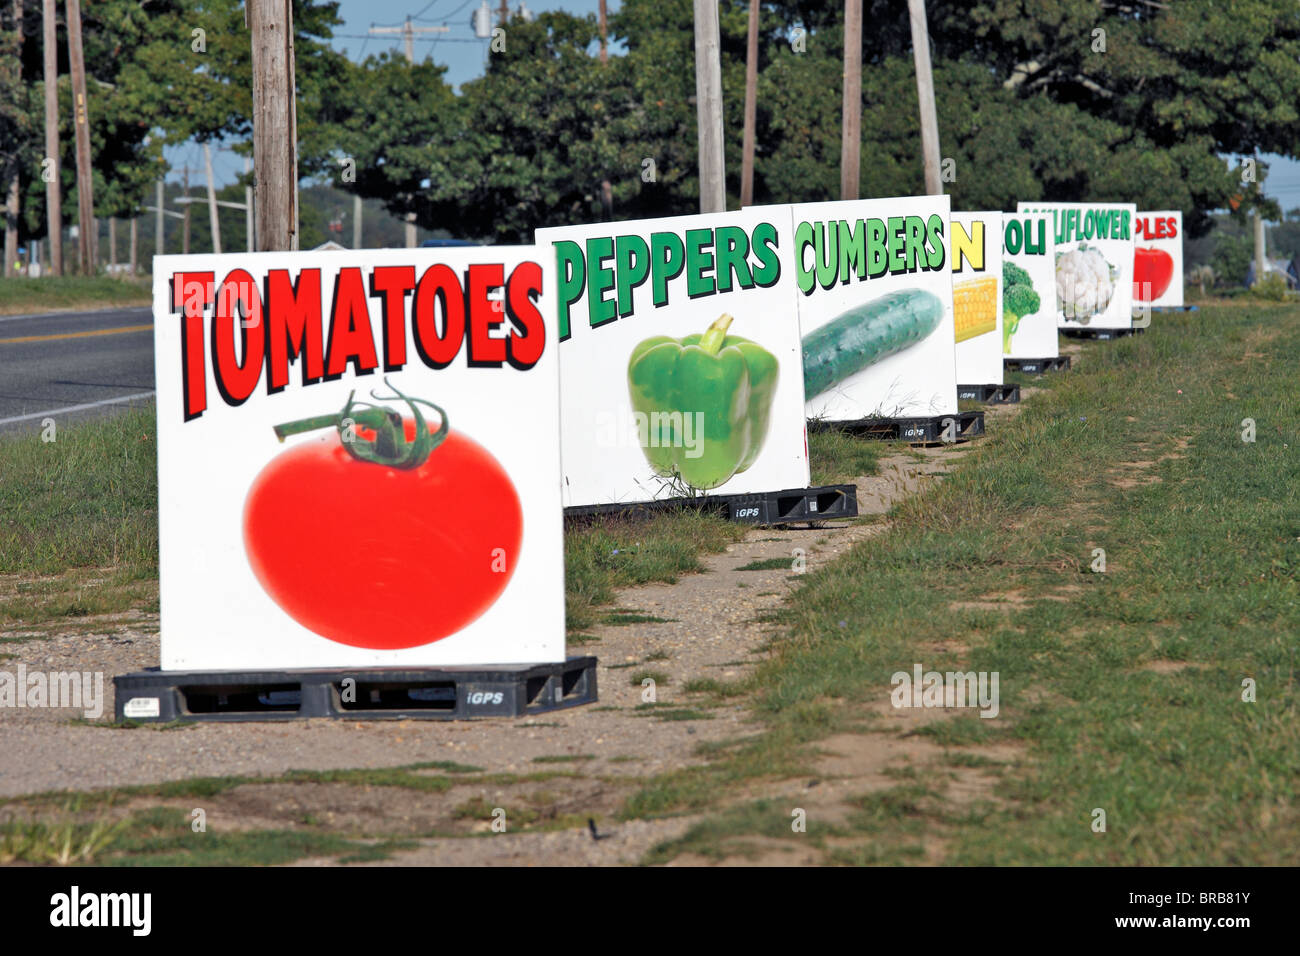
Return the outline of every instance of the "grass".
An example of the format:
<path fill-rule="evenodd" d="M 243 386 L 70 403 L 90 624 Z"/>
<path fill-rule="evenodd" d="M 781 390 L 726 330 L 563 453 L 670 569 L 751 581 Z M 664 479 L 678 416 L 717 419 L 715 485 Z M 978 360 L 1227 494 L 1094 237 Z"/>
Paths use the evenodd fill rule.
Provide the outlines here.
<path fill-rule="evenodd" d="M 792 569 L 794 558 L 779 557 L 775 558 L 754 560 L 736 569 L 738 571 L 788 570 Z"/>
<path fill-rule="evenodd" d="M 817 430 L 808 432 L 807 437 L 812 486 L 853 482 L 858 477 L 875 475 L 878 471 L 878 462 L 881 451 L 881 443 L 861 440 L 839 431 L 829 430 Z"/>
<path fill-rule="evenodd" d="M 701 570 L 700 555 L 723 551 L 729 543 L 740 540 L 748 530 L 742 525 L 685 508 L 676 511 L 645 517 L 606 516 L 566 528 L 565 543 L 567 625 L 570 631 L 583 632 L 602 622 L 615 624 L 652 623 L 662 620 L 649 615 L 621 612 L 601 614 L 599 607 L 614 603 L 616 589 L 653 582 L 673 583 L 680 575 Z"/>
<path fill-rule="evenodd" d="M 151 285 L 148 279 L 132 280 L 104 277 L 72 277 L 12 278 L 0 279 L 0 315 L 33 313 L 68 310 L 79 308 L 105 308 L 149 305 L 151 300 Z"/>
<path fill-rule="evenodd" d="M 0 563 L 0 574 L 17 576 L 9 582 L 0 581 L 0 631 L 134 609 L 157 610 L 157 493 L 154 414 L 152 404 L 108 418 L 60 429 L 54 442 L 43 442 L 39 434 L 0 437 Z"/>
<path fill-rule="evenodd" d="M 1234 305 L 1160 316 L 1147 335 L 1086 346 L 1076 371 L 1033 380 L 1043 392 L 973 447 L 944 481 L 895 508 L 890 532 L 804 577 L 782 617 L 787 630 L 755 673 L 749 699 L 766 728 L 757 738 L 716 754 L 709 764 L 653 777 L 622 809 L 625 817 L 712 810 L 687 845 L 660 847 L 650 859 L 661 862 L 680 850 L 723 852 L 774 822 L 726 828 L 728 801 L 761 788 L 760 780 L 806 773 L 813 741 L 862 726 L 872 705 L 887 696 L 891 673 L 960 657 L 963 669 L 999 672 L 1002 715 L 990 721 L 963 714 L 926 725 L 923 737 L 970 756 L 969 772 L 990 774 L 995 800 L 958 808 L 945 795 L 949 771 L 923 767 L 920 779 L 857 800 L 846 822 L 850 835 L 824 857 L 830 863 L 920 862 L 922 838 L 941 841 L 944 861 L 963 864 L 1262 865 L 1294 863 L 1300 832 L 1300 701 L 1297 696 L 1300 617 L 1300 406 L 1291 357 L 1300 353 L 1300 313 L 1292 306 Z M 981 746 L 1012 743 L 1025 754 L 1014 773 L 979 765 Z M 1107 810 L 1108 833 L 1092 833 L 1090 813 L 1098 806 Z M 1089 571 L 1096 546 L 1107 551 L 1107 573 Z M 1257 420 L 1257 442 L 1243 443 L 1241 421 Z M 1242 681 L 1250 678 L 1260 690 L 1255 703 L 1243 702 Z M 1151 670 L 1156 662 L 1190 662 L 1195 668 Z M 997 600 L 1011 591 L 1027 598 L 1021 606 Z M 989 603 L 990 610 L 962 608 L 962 602 Z"/>

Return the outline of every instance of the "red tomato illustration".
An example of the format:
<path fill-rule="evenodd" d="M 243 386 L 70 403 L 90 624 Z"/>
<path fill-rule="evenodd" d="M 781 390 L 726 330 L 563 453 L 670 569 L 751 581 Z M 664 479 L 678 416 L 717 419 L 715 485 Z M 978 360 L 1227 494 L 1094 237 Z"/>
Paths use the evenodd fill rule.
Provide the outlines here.
<path fill-rule="evenodd" d="M 1160 298 L 1168 288 L 1173 278 L 1174 264 L 1172 257 L 1166 251 L 1153 248 L 1136 248 L 1135 253 L 1135 262 L 1133 294 L 1135 301 L 1152 302 Z"/>
<path fill-rule="evenodd" d="M 344 446 L 340 431 L 314 438 L 277 455 L 256 477 L 247 496 L 243 518 L 244 543 L 252 571 L 271 598 L 298 623 L 322 637 L 355 647 L 390 650 L 421 646 L 454 634 L 483 614 L 502 594 L 513 573 L 522 540 L 523 515 L 516 490 L 499 462 L 481 445 L 454 430 L 444 429 L 426 460 L 397 467 L 357 457 Z M 403 417 L 406 443 L 416 439 L 416 421 Z M 376 432 L 358 425 L 354 434 L 363 444 L 373 439 Z"/>

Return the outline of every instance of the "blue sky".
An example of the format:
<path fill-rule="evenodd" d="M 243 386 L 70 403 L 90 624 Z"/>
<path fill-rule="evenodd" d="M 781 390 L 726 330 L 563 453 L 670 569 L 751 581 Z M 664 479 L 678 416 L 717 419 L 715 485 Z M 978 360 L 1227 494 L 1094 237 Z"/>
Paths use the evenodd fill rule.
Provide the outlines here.
<path fill-rule="evenodd" d="M 448 33 L 416 35 L 414 50 L 417 61 L 428 57 L 448 67 L 447 81 L 457 86 L 482 74 L 487 53 L 486 41 L 475 39 L 469 18 L 484 0 L 340 0 L 340 14 L 344 22 L 337 30 L 334 45 L 355 60 L 388 49 L 401 53 L 404 44 L 400 35 L 368 36 L 370 26 L 400 27 L 408 14 L 416 27 L 449 26 Z M 1283 210 L 1300 207 L 1300 163 L 1280 156 L 1264 156 L 1271 166 L 1265 192 L 1279 201 Z M 202 151 L 192 144 L 169 149 L 166 156 L 174 169 L 190 165 L 192 187 L 202 186 Z M 598 0 L 522 0 L 533 13 L 561 9 L 579 15 L 598 12 Z M 242 159 L 230 151 L 214 152 L 214 175 L 220 185 L 233 181 L 242 170 Z M 607 0 L 610 13 L 618 9 L 618 0 Z M 511 12 L 517 9 L 521 0 L 508 0 Z M 487 0 L 495 12 L 501 0 Z M 179 172 L 168 179 L 179 180 Z"/>

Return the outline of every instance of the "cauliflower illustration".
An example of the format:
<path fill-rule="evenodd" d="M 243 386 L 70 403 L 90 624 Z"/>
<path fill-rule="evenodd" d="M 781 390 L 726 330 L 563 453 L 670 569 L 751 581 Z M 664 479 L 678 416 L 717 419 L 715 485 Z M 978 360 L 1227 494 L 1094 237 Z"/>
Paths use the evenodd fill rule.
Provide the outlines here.
<path fill-rule="evenodd" d="M 1081 246 L 1077 249 L 1058 255 L 1056 266 L 1056 283 L 1058 303 L 1066 318 L 1087 324 L 1091 317 L 1106 310 L 1114 293 L 1114 270 L 1096 249 Z"/>

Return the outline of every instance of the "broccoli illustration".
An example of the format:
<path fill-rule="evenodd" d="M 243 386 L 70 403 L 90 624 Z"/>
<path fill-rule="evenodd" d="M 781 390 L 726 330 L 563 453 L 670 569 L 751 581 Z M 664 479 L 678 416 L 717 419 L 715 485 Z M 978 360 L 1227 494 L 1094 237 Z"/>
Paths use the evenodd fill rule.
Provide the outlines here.
<path fill-rule="evenodd" d="M 1004 313 L 1003 336 L 1004 355 L 1010 353 L 1010 340 L 1016 329 L 1021 318 L 1036 313 L 1041 305 L 1041 297 L 1034 289 L 1029 275 L 1024 269 L 1009 261 L 1004 261 L 1003 272 L 1003 303 Z"/>

